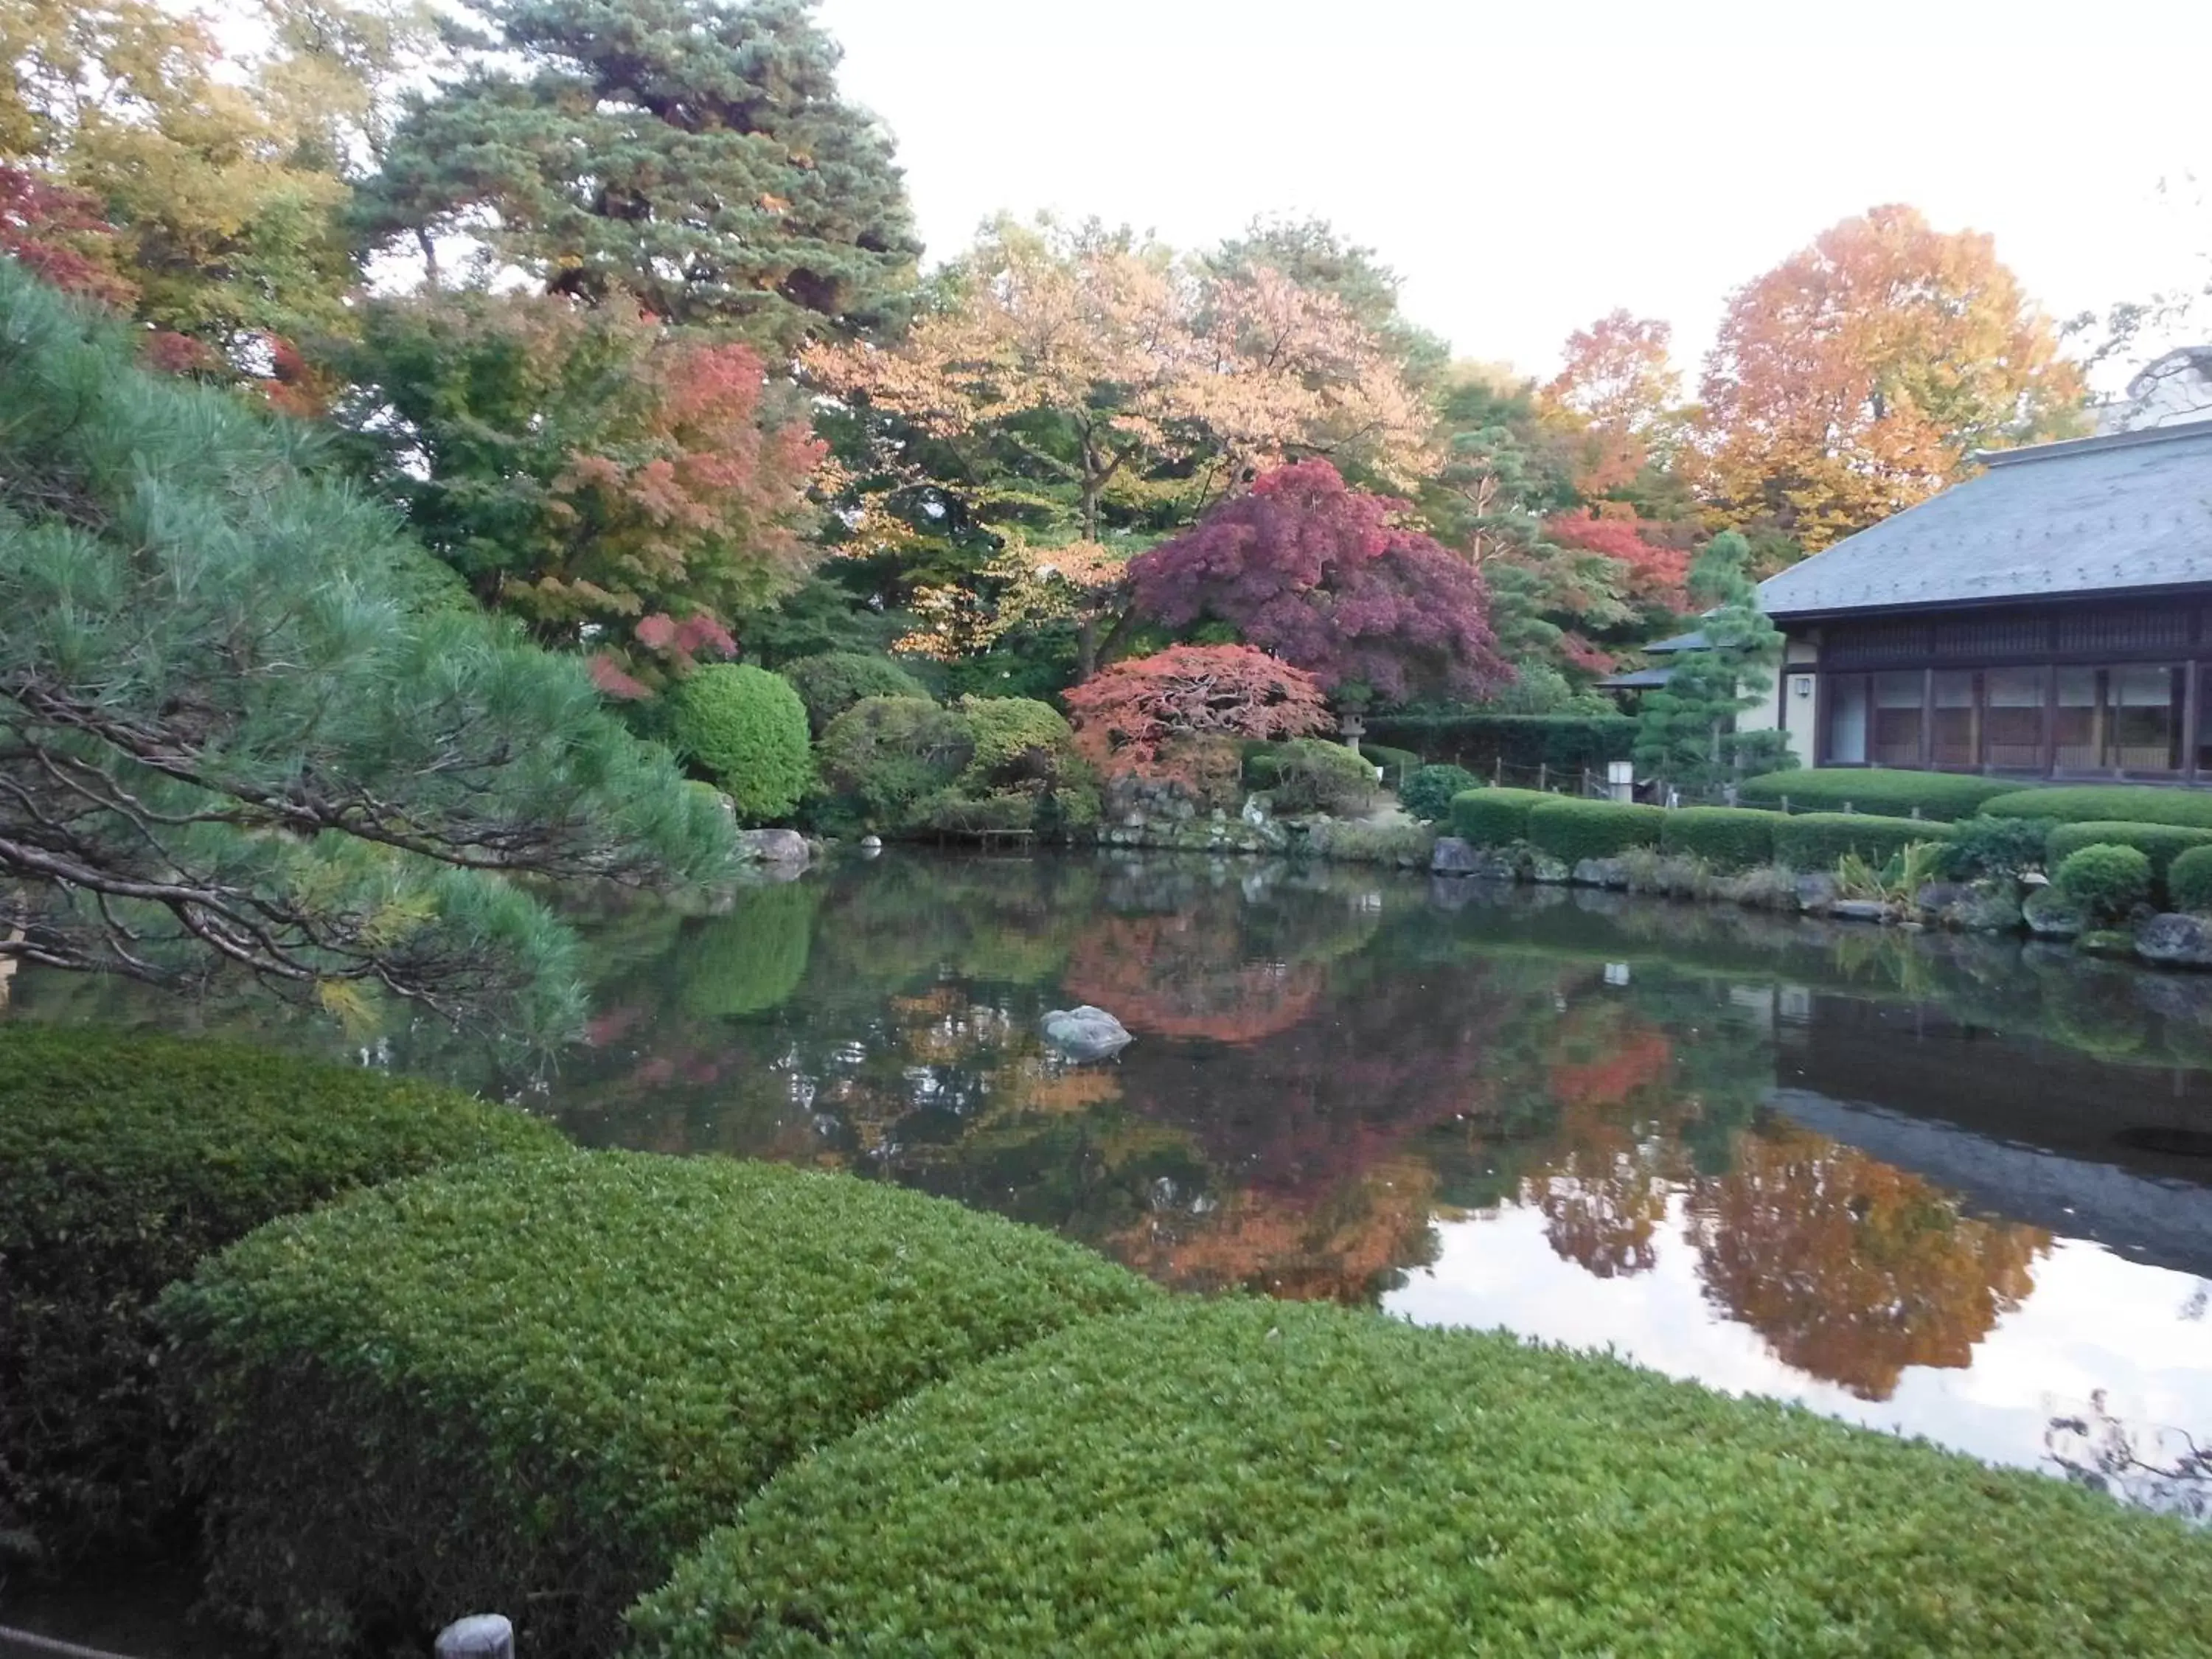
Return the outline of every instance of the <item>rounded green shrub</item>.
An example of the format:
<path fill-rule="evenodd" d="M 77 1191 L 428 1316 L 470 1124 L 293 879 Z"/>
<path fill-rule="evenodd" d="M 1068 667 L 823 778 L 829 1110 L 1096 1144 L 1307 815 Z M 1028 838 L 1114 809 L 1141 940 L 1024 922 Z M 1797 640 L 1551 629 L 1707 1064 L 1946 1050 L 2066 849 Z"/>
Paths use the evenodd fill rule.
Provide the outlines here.
<path fill-rule="evenodd" d="M 1366 811 L 1377 788 L 1374 766 L 1355 750 L 1339 744 L 1316 738 L 1297 738 L 1282 744 L 1274 750 L 1275 777 L 1269 787 L 1275 811 L 1286 814 L 1311 813 L 1348 815 Z"/>
<path fill-rule="evenodd" d="M 1421 766 L 1407 775 L 1397 789 L 1401 805 L 1408 815 L 1419 820 L 1440 823 L 1449 820 L 1452 799 L 1459 793 L 1480 787 L 1483 781 L 1462 767 L 1446 764 Z"/>
<path fill-rule="evenodd" d="M 2212 912 L 2212 845 L 2185 848 L 2174 857 L 2165 875 L 2170 902 L 2179 910 L 2198 913 Z"/>
<path fill-rule="evenodd" d="M 1938 873 L 1943 880 L 1963 881 L 1988 878 L 2013 879 L 2029 871 L 2045 868 L 2048 841 L 2055 823 L 2047 819 L 1983 816 L 1958 821 L 1938 860 Z"/>
<path fill-rule="evenodd" d="M 1700 859 L 1717 871 L 1739 871 L 1770 864 L 1775 860 L 1775 832 L 1778 819 L 1771 812 L 1744 808 L 1694 806 L 1668 811 L 1659 845 L 1668 854 Z"/>
<path fill-rule="evenodd" d="M 1547 799 L 1532 809 L 1528 818 L 1528 839 L 1540 849 L 1571 865 L 1584 859 L 1608 859 L 1632 848 L 1657 847 L 1667 812 L 1656 806 L 1562 797 Z"/>
<path fill-rule="evenodd" d="M 1980 810 L 1984 815 L 2016 817 L 2039 817 L 2066 822 L 2124 822 L 2212 828 L 2212 795 L 2195 791 L 2146 786 L 2084 785 L 2049 787 L 1999 795 L 1984 802 Z"/>
<path fill-rule="evenodd" d="M 678 750 L 709 773 L 732 799 L 741 822 L 756 823 L 787 817 L 799 803 L 812 778 L 807 712 L 798 694 L 782 678 L 752 665 L 709 664 L 695 669 L 671 694 L 670 732 Z"/>
<path fill-rule="evenodd" d="M 1990 800 L 2024 793 L 2040 796 L 2049 791 L 2023 791 L 2018 781 L 1925 771 L 1855 768 L 1780 770 L 1747 780 L 1739 787 L 1738 799 L 1747 806 L 1775 807 L 1786 797 L 1793 810 L 1838 810 L 1848 804 L 1854 812 L 1909 817 L 1917 807 L 1923 817 L 1948 821 L 1971 817 Z"/>
<path fill-rule="evenodd" d="M 175 1447 L 156 1397 L 160 1340 L 147 1310 L 164 1285 L 271 1218 L 310 1207 L 336 1194 L 467 1157 L 563 1145 L 550 1127 L 459 1092 L 366 1069 L 318 1064 L 230 1043 L 189 1042 L 115 1032 L 18 1026 L 0 1030 L 0 1531 L 27 1532 L 42 1554 L 64 1560 L 88 1548 L 149 1543 L 173 1522 Z"/>
<path fill-rule="evenodd" d="M 1483 787 L 1454 796 L 1449 807 L 1452 832 L 1477 847 L 1504 847 L 1527 840 L 1530 812 L 1538 805 L 1560 798 L 1536 791 Z"/>
<path fill-rule="evenodd" d="M 2083 907 L 2094 919 L 2110 921 L 2124 919 L 2135 906 L 2148 902 L 2154 884 L 2150 858 L 2136 848 L 2100 843 L 2085 846 L 2066 855 L 2057 866 L 2054 879 L 2062 894 Z"/>
<path fill-rule="evenodd" d="M 258 1232 L 169 1291 L 161 1306 L 197 1436 L 191 1466 L 210 1489 L 208 1605 L 257 1641 L 304 1651 L 426 1651 L 436 1625 L 467 1608 L 500 1607 L 517 1618 L 519 1650 L 538 1659 L 583 1659 L 612 1647 L 621 1611 L 780 1468 L 838 1439 L 903 1395 L 1091 1315 L 1134 1309 L 1158 1294 L 1145 1282 L 1078 1245 L 950 1202 L 843 1176 L 722 1159 L 580 1152 L 487 1164 L 388 1186 Z"/>
<path fill-rule="evenodd" d="M 2212 845 L 2212 830 L 2165 823 L 2086 821 L 2061 823 L 2046 827 L 2045 867 L 2054 869 L 2073 853 L 2088 846 L 2104 844 L 2133 847 L 2148 859 L 2154 889 L 2163 883 L 2167 870 L 2177 855 L 2192 848 Z M 2014 823 L 2028 821 L 1997 820 Z"/>
<path fill-rule="evenodd" d="M 816 757 L 823 784 L 851 802 L 866 828 L 894 833 L 908 825 L 920 803 L 946 788 L 966 770 L 976 754 L 974 732 L 968 720 L 924 698 L 870 696 L 830 721 Z"/>
<path fill-rule="evenodd" d="M 1848 852 L 1879 866 L 1912 843 L 1948 842 L 1953 830 L 1949 823 L 1887 817 L 1858 813 L 1814 813 L 1776 817 L 1773 829 L 1776 860 L 1797 871 L 1827 871 Z"/>
<path fill-rule="evenodd" d="M 901 665 L 888 658 L 856 652 L 828 652 L 788 662 L 779 672 L 801 697 L 812 733 L 817 738 L 836 717 L 866 696 L 929 698 L 928 690 Z"/>
<path fill-rule="evenodd" d="M 1507 1334 L 1425 1329 L 1334 1306 L 1179 1298 L 1131 1316 L 1069 1329 L 915 1397 L 779 1479 L 630 1613 L 635 1659 L 873 1653 L 993 1659 L 1042 1655 L 1913 1655 L 2005 1659 L 2088 1653 L 2171 1659 L 2202 1651 L 2195 1612 L 2212 1595 L 2212 1550 L 2185 1528 L 2027 1470 L 2006 1470 L 1771 1401 L 1728 1396 L 1604 1358 L 1528 1345 Z"/>

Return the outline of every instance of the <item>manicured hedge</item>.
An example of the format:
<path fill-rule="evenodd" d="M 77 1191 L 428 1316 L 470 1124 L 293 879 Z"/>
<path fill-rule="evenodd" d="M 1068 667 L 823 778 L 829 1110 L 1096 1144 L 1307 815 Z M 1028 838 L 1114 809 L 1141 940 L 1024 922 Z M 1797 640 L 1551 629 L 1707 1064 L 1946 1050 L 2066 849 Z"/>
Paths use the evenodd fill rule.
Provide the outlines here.
<path fill-rule="evenodd" d="M 1340 744 L 1316 738 L 1299 738 L 1283 743 L 1273 751 L 1273 781 L 1268 786 L 1276 811 L 1285 814 L 1321 813 L 1341 816 L 1358 814 L 1370 806 L 1377 787 L 1373 765 L 1355 750 Z"/>
<path fill-rule="evenodd" d="M 2053 869 L 2073 852 L 2091 845 L 2107 844 L 2132 848 L 2142 852 L 2148 860 L 2154 882 L 2162 884 L 2174 859 L 2187 849 L 2212 844 L 2212 829 L 2198 829 L 2179 824 L 2128 821 L 2060 822 L 2051 830 L 2045 842 L 2046 867 Z"/>
<path fill-rule="evenodd" d="M 1606 1358 L 1524 1345 L 1509 1335 L 1433 1330 L 1325 1305 L 1183 1300 L 1063 1333 L 908 1401 L 843 1443 L 788 1470 L 631 1613 L 635 1659 L 869 1653 L 996 1659 L 1042 1655 L 1920 1655 L 2033 1659 L 2063 1654 L 2172 1659 L 2204 1651 L 2201 1610 L 2212 1603 L 2212 1550 L 2200 1534 L 2028 1470 L 2006 1470 L 1767 1401 L 1727 1396 Z"/>
<path fill-rule="evenodd" d="M 1363 740 L 1358 751 L 1375 765 L 1383 769 L 1386 781 L 1394 782 L 1424 764 L 1422 757 L 1413 751 Z"/>
<path fill-rule="evenodd" d="M 1738 799 L 1747 805 L 1776 807 L 1786 796 L 1793 810 L 1836 810 L 1848 803 L 1855 811 L 1907 817 L 1917 806 L 1923 817 L 1948 821 L 1972 816 L 1989 800 L 2017 793 L 2049 792 L 2023 792 L 2018 781 L 1934 772 L 1855 768 L 1846 769 L 1796 769 L 1767 774 L 1745 781 L 1738 791 Z"/>
<path fill-rule="evenodd" d="M 1888 817 L 1859 813 L 1810 813 L 1776 818 L 1773 830 L 1776 861 L 1795 870 L 1809 872 L 1830 870 L 1848 851 L 1879 866 L 1912 842 L 1948 841 L 1952 827 L 1947 823 Z"/>
<path fill-rule="evenodd" d="M 1377 716 L 1368 719 L 1366 731 L 1376 742 L 1411 750 L 1428 762 L 1460 764 L 1487 776 L 1498 763 L 1517 775 L 1546 764 L 1564 780 L 1586 767 L 1601 772 L 1607 762 L 1632 757 L 1638 721 L 1626 716 L 1522 716 L 1468 714 Z"/>
<path fill-rule="evenodd" d="M 210 1605 L 255 1639 L 305 1652 L 427 1650 L 435 1626 L 468 1609 L 509 1612 L 529 1659 L 577 1659 L 609 1650 L 621 1611 L 770 1474 L 920 1387 L 1091 1315 L 1135 1309 L 1158 1294 L 1149 1285 L 1077 1245 L 946 1201 L 842 1176 L 756 1164 L 606 1152 L 504 1161 L 395 1184 L 256 1233 L 164 1299 L 198 1435 L 192 1466 L 209 1484 Z"/>
<path fill-rule="evenodd" d="M 671 693 L 670 731 L 678 750 L 709 774 L 732 800 L 741 822 L 756 823 L 787 817 L 797 805 L 812 780 L 808 710 L 792 685 L 779 676 L 755 665 L 719 663 L 697 667 Z"/>
<path fill-rule="evenodd" d="M 1776 817 L 1771 812 L 1745 808 L 1686 807 L 1667 811 L 1660 845 L 1666 852 L 1699 858 L 1716 869 L 1734 872 L 1774 862 Z"/>
<path fill-rule="evenodd" d="M 2110 926 L 2124 920 L 2136 906 L 2148 902 L 2154 888 L 2154 875 L 2149 857 L 2136 848 L 2094 842 L 2069 853 L 2057 865 L 2053 879 L 2061 894 L 2087 909 L 2092 919 Z"/>
<path fill-rule="evenodd" d="M 2053 787 L 2003 794 L 1984 802 L 1980 811 L 1990 816 L 2040 817 L 2071 822 L 2128 822 L 2212 828 L 2212 793 L 2142 786 L 2090 785 Z"/>
<path fill-rule="evenodd" d="M 1527 839 L 1530 811 L 1538 805 L 1560 798 L 1537 791 L 1486 787 L 1468 791 L 1451 799 L 1450 820 L 1453 833 L 1475 846 L 1500 847 Z"/>
<path fill-rule="evenodd" d="M 1481 787 L 1483 781 L 1462 768 L 1447 764 L 1419 766 L 1401 780 L 1397 789 L 1401 807 L 1410 816 L 1426 822 L 1444 823 L 1449 820 L 1451 799 L 1462 793 Z"/>
<path fill-rule="evenodd" d="M 780 672 L 799 695 L 806 710 L 811 734 L 817 739 L 833 719 L 866 696 L 928 699 L 928 690 L 902 666 L 888 658 L 853 652 L 830 652 L 800 659 L 783 665 Z"/>
<path fill-rule="evenodd" d="M 120 1033 L 20 1026 L 0 1030 L 0 1531 L 28 1530 L 43 1553 L 63 1560 L 90 1547 L 147 1543 L 173 1521 L 175 1444 L 165 1431 L 155 1389 L 160 1340 L 147 1309 L 166 1284 L 271 1218 L 306 1208 L 349 1188 L 429 1169 L 449 1159 L 562 1145 L 550 1127 L 458 1092 L 368 1070 L 318 1064 L 232 1044 L 189 1042 Z"/>
<path fill-rule="evenodd" d="M 1563 797 L 1541 802 L 1529 811 L 1528 837 L 1535 847 L 1571 865 L 1585 859 L 1607 859 L 1635 848 L 1652 848 L 1659 845 L 1666 811 L 1655 806 Z"/>
<path fill-rule="evenodd" d="M 2212 847 L 2195 847 L 2179 852 L 2165 872 L 2170 902 L 2179 910 L 2201 913 L 2212 909 Z"/>

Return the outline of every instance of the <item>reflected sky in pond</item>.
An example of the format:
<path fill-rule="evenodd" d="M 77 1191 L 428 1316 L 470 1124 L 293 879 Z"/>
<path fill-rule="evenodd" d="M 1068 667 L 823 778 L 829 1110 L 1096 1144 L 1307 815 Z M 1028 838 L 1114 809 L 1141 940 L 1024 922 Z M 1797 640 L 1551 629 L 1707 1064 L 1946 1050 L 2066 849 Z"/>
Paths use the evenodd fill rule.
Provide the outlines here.
<path fill-rule="evenodd" d="M 635 908 L 587 921 L 597 979 L 591 1040 L 549 1076 L 422 1024 L 392 1032 L 374 1052 L 381 1063 L 455 1079 L 548 1112 L 585 1143 L 782 1158 L 896 1181 L 1066 1232 L 1177 1287 L 1326 1298 L 1619 1352 L 1663 1370 L 1926 1436 L 1991 1459 L 2068 1470 L 2147 1504 L 2195 1511 L 2212 1498 L 2212 1473 L 2192 1451 L 2212 1437 L 2212 980 L 2153 975 L 2016 942 L 1922 935 L 1576 891 L 1498 889 L 1385 872 L 1120 857 L 940 857 L 897 851 L 741 896 L 726 915 Z M 1044 1011 L 1087 1000 L 1116 1012 L 1137 1039 L 1112 1065 L 1068 1065 L 1037 1034 Z M 16 1002 L 33 1018 L 181 1018 L 84 981 L 24 975 Z"/>

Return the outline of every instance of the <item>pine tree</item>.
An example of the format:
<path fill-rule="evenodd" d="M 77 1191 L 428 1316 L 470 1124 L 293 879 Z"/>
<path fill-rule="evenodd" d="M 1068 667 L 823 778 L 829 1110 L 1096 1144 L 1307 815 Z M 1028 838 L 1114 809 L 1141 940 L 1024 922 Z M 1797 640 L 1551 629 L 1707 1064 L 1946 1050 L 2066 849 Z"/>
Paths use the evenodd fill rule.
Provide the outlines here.
<path fill-rule="evenodd" d="M 581 1014 L 572 939 L 545 908 L 506 878 L 514 874 L 652 883 L 695 879 L 722 868 L 730 835 L 718 804 L 684 785 L 665 755 L 641 745 L 602 708 L 582 662 L 548 653 L 467 603 L 442 568 L 396 532 L 389 514 L 318 465 L 313 436 L 227 393 L 135 368 L 132 331 L 82 310 L 0 259 L 0 380 L 10 391 L 0 440 L 0 961 L 111 972 L 185 988 L 240 974 L 290 1000 L 365 1018 L 385 995 L 548 1037 L 572 1030 Z"/>
<path fill-rule="evenodd" d="M 756 340 L 788 346 L 803 334 L 867 323 L 908 288 L 919 248 L 889 135 L 836 88 L 839 49 L 811 18 L 811 0 L 492 0 L 484 10 L 499 39 L 470 78 L 442 96 L 418 97 L 398 125 L 378 175 L 362 189 L 362 225 L 374 243 L 412 240 L 435 267 L 441 240 L 458 232 L 480 238 L 497 259 L 531 271 L 550 290 L 593 301 L 619 289 L 672 323 L 734 325 Z"/>
<path fill-rule="evenodd" d="M 1714 538 L 1692 562 L 1688 585 L 1692 601 L 1701 607 L 1705 647 L 1677 654 L 1666 687 L 1645 694 L 1633 754 L 1639 770 L 1686 792 L 1709 792 L 1729 780 L 1790 763 L 1782 732 L 1735 730 L 1736 714 L 1761 702 L 1771 690 L 1784 641 L 1759 608 L 1757 587 L 1749 576 L 1750 547 L 1741 534 L 1728 531 Z"/>

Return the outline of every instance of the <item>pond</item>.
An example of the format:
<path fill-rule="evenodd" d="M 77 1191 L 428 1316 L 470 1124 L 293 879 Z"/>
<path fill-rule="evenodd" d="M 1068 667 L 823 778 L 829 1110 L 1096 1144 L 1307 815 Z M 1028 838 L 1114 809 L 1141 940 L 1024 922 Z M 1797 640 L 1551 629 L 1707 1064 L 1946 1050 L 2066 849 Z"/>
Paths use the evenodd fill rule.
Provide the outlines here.
<path fill-rule="evenodd" d="M 588 923 L 598 988 L 590 1042 L 550 1073 L 504 1073 L 490 1053 L 418 1030 L 375 1057 L 526 1100 L 587 1144 L 786 1159 L 893 1180 L 1067 1233 L 1169 1285 L 1367 1304 L 1416 1321 L 1490 1328 L 1620 1353 L 1656 1368 L 2091 1482 L 2144 1505 L 2212 1515 L 2212 980 L 2160 975 L 2018 942 L 1905 933 L 1565 890 L 1515 888 L 1363 869 L 1132 857 L 933 855 L 901 850 L 747 892 L 721 916 L 638 908 Z M 1044 1011 L 1085 1001 L 1110 1009 L 1136 1036 L 1117 1061 L 1079 1066 L 1049 1053 L 1037 1033 Z M 26 974 L 17 1003 L 32 1018 L 116 1017 L 112 994 Z"/>

